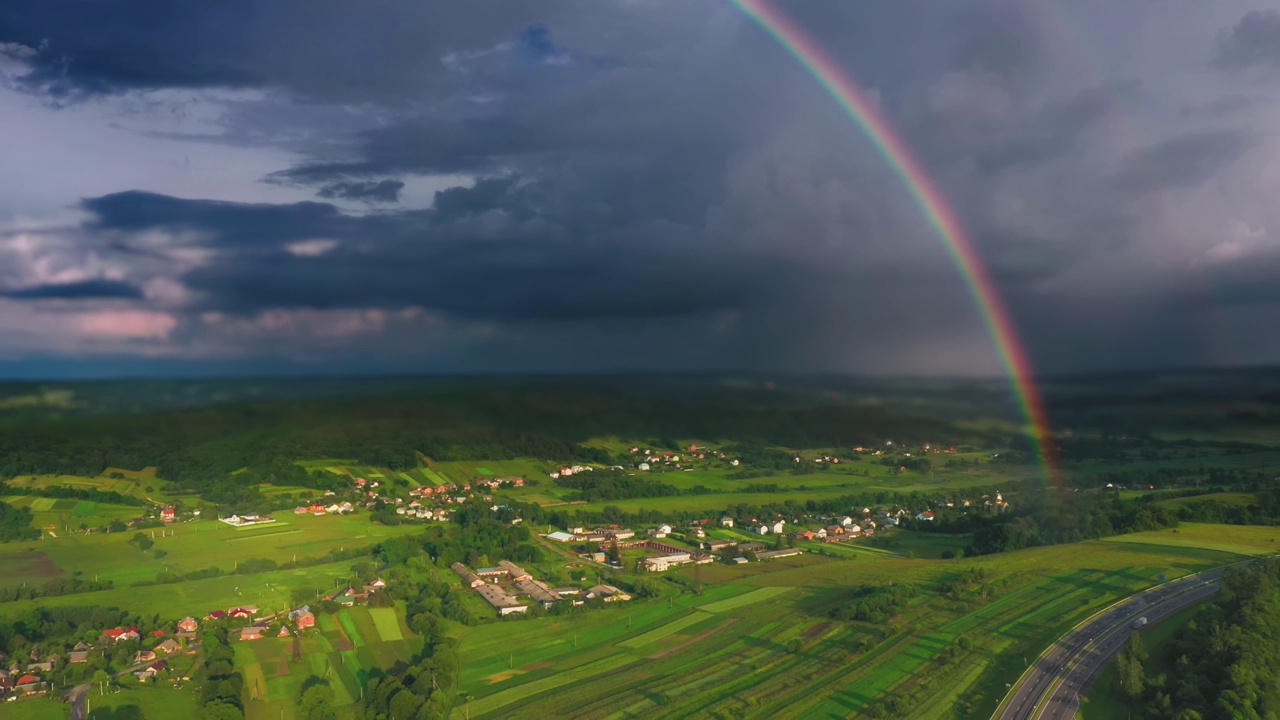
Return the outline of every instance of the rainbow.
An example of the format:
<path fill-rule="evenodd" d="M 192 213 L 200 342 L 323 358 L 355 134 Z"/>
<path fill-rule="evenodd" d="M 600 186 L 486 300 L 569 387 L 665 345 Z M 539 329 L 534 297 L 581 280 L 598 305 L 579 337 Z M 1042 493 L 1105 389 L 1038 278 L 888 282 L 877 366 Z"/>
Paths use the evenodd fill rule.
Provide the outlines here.
<path fill-rule="evenodd" d="M 727 0 L 782 46 L 831 96 L 867 137 L 900 180 L 939 238 L 965 281 L 995 346 L 1015 397 L 1034 437 L 1046 480 L 1055 480 L 1055 455 L 1043 400 L 1034 382 L 1034 373 L 1015 326 L 993 280 L 956 214 L 919 161 L 854 80 L 815 42 L 766 0 Z"/>

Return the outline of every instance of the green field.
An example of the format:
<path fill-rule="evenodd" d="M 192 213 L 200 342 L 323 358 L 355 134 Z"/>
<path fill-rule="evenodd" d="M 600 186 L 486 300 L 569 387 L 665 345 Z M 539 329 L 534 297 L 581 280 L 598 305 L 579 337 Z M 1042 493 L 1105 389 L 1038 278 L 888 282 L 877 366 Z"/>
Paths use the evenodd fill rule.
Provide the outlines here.
<path fill-rule="evenodd" d="M 506 717 L 515 713 L 559 717 L 844 717 L 866 711 L 871 704 L 892 695 L 909 698 L 913 718 L 950 718 L 954 708 L 966 708 L 970 716 L 989 716 L 1007 683 L 1021 672 L 1021 656 L 1035 655 L 1080 619 L 1115 600 L 1174 577 L 1271 551 L 1273 529 L 1187 524 L 1177 534 L 1161 531 L 1064 546 L 1036 548 L 989 557 L 938 561 L 906 558 L 894 551 L 840 559 L 807 555 L 745 566 L 710 565 L 680 571 L 701 577 L 706 594 L 646 603 L 619 604 L 590 614 L 484 625 L 460 630 L 461 690 L 471 698 L 467 708 L 455 707 L 455 717 Z M 894 621 L 880 624 L 832 621 L 826 612 L 858 584 L 913 583 L 918 592 Z M 957 599 L 936 593 L 937 584 L 975 568 L 986 572 L 982 586 Z M 910 548 L 925 558 L 934 536 L 903 532 L 898 550 Z M 955 645 L 962 636 L 971 644 L 967 651 Z"/>
<path fill-rule="evenodd" d="M 194 689 L 189 686 L 180 687 L 176 684 L 166 682 L 155 685 L 136 683 L 131 676 L 122 679 L 118 691 L 100 695 L 92 690 L 88 698 L 90 710 L 89 720 L 114 720 L 118 718 L 144 718 L 148 720 L 187 720 L 197 716 L 197 702 Z"/>
<path fill-rule="evenodd" d="M 44 698 L 30 698 L 10 703 L 6 702 L 0 709 L 0 716 L 8 720 L 57 720 L 70 717 L 70 705 L 52 699 Z"/>
<path fill-rule="evenodd" d="M 257 641 L 235 643 L 236 668 L 245 674 L 247 701 L 245 707 L 247 720 L 273 720 L 293 718 L 296 704 L 303 682 L 312 675 L 327 680 L 335 695 L 334 707 L 340 718 L 353 717 L 361 686 L 367 681 L 369 671 L 379 668 L 388 669 L 409 661 L 421 648 L 421 642 L 407 634 L 397 618 L 404 608 L 378 608 L 352 607 L 331 615 L 319 615 L 317 627 L 303 631 L 296 640 L 298 652 L 295 656 L 294 638 L 267 637 Z"/>
<path fill-rule="evenodd" d="M 313 557 L 320 557 L 335 549 L 371 546 L 386 538 L 419 532 L 421 528 L 413 525 L 385 526 L 371 523 L 361 514 L 343 516 L 327 515 L 318 517 L 288 513 L 277 523 L 238 528 L 213 520 L 179 523 L 166 528 L 145 531 L 166 554 L 162 559 L 156 559 L 153 552 L 143 552 L 128 543 L 134 532 L 86 535 L 78 533 L 24 543 L 13 543 L 0 546 L 0 566 L 14 569 L 16 573 L 0 576 L 0 585 L 33 582 L 63 573 L 81 572 L 85 577 L 114 581 L 118 587 L 136 582 L 153 580 L 162 570 L 181 574 L 214 566 L 231 573 L 243 558 L 267 558 L 282 564 Z"/>

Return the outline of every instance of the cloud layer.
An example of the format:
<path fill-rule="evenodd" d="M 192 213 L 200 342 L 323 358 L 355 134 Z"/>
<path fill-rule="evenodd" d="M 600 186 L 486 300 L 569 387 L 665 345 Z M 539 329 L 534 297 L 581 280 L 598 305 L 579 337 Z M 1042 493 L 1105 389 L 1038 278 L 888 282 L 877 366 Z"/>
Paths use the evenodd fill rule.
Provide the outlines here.
<path fill-rule="evenodd" d="M 662 0 L 358 4 L 335 0 L 170 4 L 136 0 L 89 7 L 15 0 L 0 10 L 0 111 L 16 119 L 0 138 L 23 170 L 0 179 L 0 296 L 1 362 L 94 370 L 106 357 L 117 367 L 281 367 L 387 370 L 579 370 L 727 368 L 950 375 L 999 373 L 998 356 L 950 256 L 882 158 L 801 66 L 730 6 Z M 1280 309 L 1273 271 L 1280 271 L 1274 125 L 1280 117 L 1280 14 L 1200 4 L 1094 2 L 819 4 L 774 1 L 853 75 L 919 157 L 969 230 L 1040 371 L 1280 361 L 1280 334 L 1252 323 Z"/>

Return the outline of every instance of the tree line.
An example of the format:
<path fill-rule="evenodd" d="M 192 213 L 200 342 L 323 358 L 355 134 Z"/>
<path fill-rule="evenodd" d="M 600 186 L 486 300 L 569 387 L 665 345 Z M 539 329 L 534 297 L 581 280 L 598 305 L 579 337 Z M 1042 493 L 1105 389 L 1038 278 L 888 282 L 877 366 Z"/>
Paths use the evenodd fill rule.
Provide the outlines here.
<path fill-rule="evenodd" d="M 1226 571 L 1219 594 L 1179 631 L 1152 673 L 1143 665 L 1149 653 L 1142 645 L 1140 636 L 1135 634 L 1117 658 L 1120 690 L 1134 703 L 1135 717 L 1161 720 L 1261 720 L 1280 716 L 1280 631 L 1280 561 L 1262 560 Z"/>

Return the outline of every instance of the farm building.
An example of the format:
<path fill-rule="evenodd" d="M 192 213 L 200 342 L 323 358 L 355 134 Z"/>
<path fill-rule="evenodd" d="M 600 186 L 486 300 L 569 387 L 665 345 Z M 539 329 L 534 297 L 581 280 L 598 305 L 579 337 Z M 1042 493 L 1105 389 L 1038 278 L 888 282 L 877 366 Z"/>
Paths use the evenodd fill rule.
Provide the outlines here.
<path fill-rule="evenodd" d="M 684 553 L 673 553 L 656 557 L 644 558 L 643 563 L 646 570 L 653 572 L 661 572 L 666 570 L 673 566 L 688 563 L 693 561 L 692 556 L 686 552 Z"/>
<path fill-rule="evenodd" d="M 532 575 L 510 561 L 504 560 L 499 561 L 499 567 L 508 574 L 513 581 L 518 582 L 532 579 Z"/>
<path fill-rule="evenodd" d="M 451 565 L 451 569 L 461 578 L 463 585 L 472 588 L 477 588 L 484 585 L 484 581 L 463 564 L 460 562 L 456 562 Z"/>
<path fill-rule="evenodd" d="M 500 587 L 493 585 L 483 585 L 476 590 L 485 601 L 489 603 L 502 616 L 517 612 L 527 612 L 528 606 L 519 602 Z"/>
<path fill-rule="evenodd" d="M 774 559 L 798 555 L 802 554 L 802 550 L 793 548 L 758 552 L 756 557 L 761 560 Z"/>
<path fill-rule="evenodd" d="M 564 532 L 558 531 L 546 535 L 547 539 L 559 542 L 569 542 L 574 539 L 574 535 Z"/>
<path fill-rule="evenodd" d="M 631 596 L 618 588 L 610 585 L 602 585 L 594 586 L 588 590 L 588 598 L 601 598 L 604 602 L 627 601 L 631 599 Z"/>
<path fill-rule="evenodd" d="M 519 594 L 526 595 L 548 608 L 556 602 L 562 599 L 561 596 L 547 586 L 544 582 L 534 579 L 519 580 L 515 582 L 515 588 Z"/>

